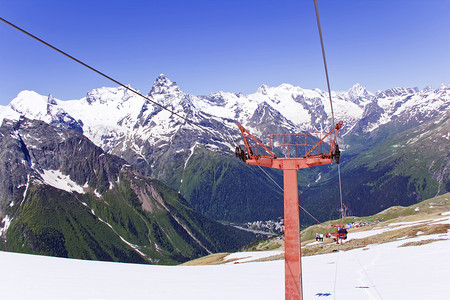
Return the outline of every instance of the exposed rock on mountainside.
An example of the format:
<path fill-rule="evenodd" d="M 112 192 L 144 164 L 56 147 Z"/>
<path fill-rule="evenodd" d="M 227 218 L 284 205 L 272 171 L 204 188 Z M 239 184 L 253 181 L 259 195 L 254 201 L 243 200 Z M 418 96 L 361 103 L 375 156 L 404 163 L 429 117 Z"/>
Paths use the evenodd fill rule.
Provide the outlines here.
<path fill-rule="evenodd" d="M 31 119 L 38 119 L 61 128 L 73 128 L 81 132 L 106 152 L 121 157 L 153 178 L 162 180 L 181 193 L 197 209 L 216 219 L 243 221 L 274 219 L 280 216 L 280 192 L 273 188 L 273 183 L 260 171 L 233 163 L 229 164 L 235 143 L 242 143 L 236 123 L 240 123 L 255 135 L 268 132 L 277 133 L 309 131 L 326 131 L 332 128 L 328 93 L 317 89 L 311 90 L 284 84 L 277 87 L 262 86 L 253 94 L 248 95 L 220 92 L 204 96 L 188 95 L 162 74 L 156 80 L 147 97 L 198 124 L 206 128 L 206 132 L 124 88 L 101 88 L 90 91 L 84 99 L 69 101 L 63 101 L 38 95 L 33 92 L 22 92 L 7 107 L 0 110 L 0 119 L 6 116 L 18 119 L 21 114 Z M 363 152 L 397 134 L 440 116 L 450 109 L 450 85 L 442 85 L 439 89 L 395 88 L 373 94 L 357 83 L 346 92 L 332 92 L 335 119 L 344 121 L 339 142 L 344 156 L 351 157 Z M 302 171 L 306 179 L 301 184 L 307 185 L 316 183 L 318 172 L 326 172 L 327 166 L 316 170 Z M 233 170 L 241 177 L 231 176 L 216 170 Z M 215 164 L 200 162 L 200 158 L 215 160 Z M 369 213 L 361 206 L 354 209 L 362 214 Z M 269 172 L 281 183 L 279 172 Z M 262 191 L 257 196 L 255 190 Z M 226 175 L 216 177 L 217 173 Z M 361 199 L 364 203 L 370 199 Z"/>
<path fill-rule="evenodd" d="M 106 153 L 77 131 L 57 128 L 42 121 L 21 118 L 17 121 L 4 120 L 0 130 L 0 179 L 0 249 L 65 257 L 129 262 L 173 264 L 227 248 L 236 249 L 252 240 L 254 235 L 216 222 L 193 210 L 182 196 L 158 180 L 150 179 L 120 158 Z"/>

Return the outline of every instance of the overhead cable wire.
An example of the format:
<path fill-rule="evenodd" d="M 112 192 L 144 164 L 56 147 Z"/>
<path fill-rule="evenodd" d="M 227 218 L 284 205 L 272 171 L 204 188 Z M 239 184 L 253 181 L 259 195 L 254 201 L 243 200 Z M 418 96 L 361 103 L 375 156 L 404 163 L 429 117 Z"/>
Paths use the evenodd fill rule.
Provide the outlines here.
<path fill-rule="evenodd" d="M 330 83 L 328 72 L 327 64 L 324 45 L 322 32 L 317 1 L 318 0 L 314 0 L 315 9 L 319 33 L 322 52 L 324 66 L 326 78 L 329 97 L 331 113 L 332 117 L 332 125 L 334 126 L 336 125 L 334 116 L 334 112 L 332 102 Z M 341 213 L 342 218 L 344 218 L 343 202 L 342 197 L 342 187 L 341 182 L 340 165 L 338 164 L 339 186 L 340 195 Z"/>
<path fill-rule="evenodd" d="M 284 192 L 284 189 L 270 176 L 271 175 L 267 173 L 262 167 L 258 165 L 258 166 L 262 172 L 264 172 L 269 179 L 282 191 Z"/>
<path fill-rule="evenodd" d="M 262 172 L 264 172 L 265 175 L 283 192 L 284 192 L 284 189 L 269 175 L 262 167 L 258 165 L 258 166 Z M 316 218 L 313 215 L 300 205 L 299 206 L 300 208 L 311 217 L 316 221 L 319 223 L 321 222 Z"/>
<path fill-rule="evenodd" d="M 67 53 L 48 43 L 34 35 L 21 28 L 6 20 L 0 17 L 1 21 L 23 33 L 41 43 L 49 47 L 72 60 L 98 74 L 122 87 L 147 100 L 153 104 L 163 109 L 184 120 L 188 123 L 215 137 L 220 140 L 224 140 L 223 138 L 217 135 L 211 131 L 181 115 L 153 100 L 134 89 L 125 85 L 111 77 L 100 71 L 94 68 L 80 60 Z M 224 139 L 232 146 L 233 148 L 234 146 L 228 139 Z"/>
<path fill-rule="evenodd" d="M 160 104 L 152 100 L 148 97 L 129 87 L 100 71 L 94 68 L 69 54 L 50 44 L 41 39 L 25 30 L 6 20 L 0 17 L 1 21 L 23 33 L 41 43 L 47 46 L 81 65 L 100 75 L 113 82 L 119 85 L 145 99 L 157 106 L 169 112 L 182 119 L 188 123 L 198 128 L 215 137 L 220 140 L 224 140 L 234 147 L 233 141 L 229 141 L 228 137 L 222 138 L 200 125 L 179 114 Z M 264 173 L 282 190 L 283 190 L 267 173 L 263 170 Z M 305 209 L 301 207 L 307 213 L 313 218 L 317 220 L 315 217 L 310 214 Z"/>
<path fill-rule="evenodd" d="M 228 143 L 233 147 L 234 147 L 233 141 L 231 141 L 226 137 L 221 137 L 217 135 L 211 131 L 168 108 L 153 100 L 137 91 L 100 71 L 87 64 L 71 55 L 65 52 L 45 41 L 16 25 L 0 17 L 0 20 L 6 24 L 14 28 L 30 37 L 63 55 L 76 62 L 107 79 L 132 92 L 133 93 L 147 100 L 153 104 L 161 108 L 182 119 L 188 123 L 198 128 L 216 138 L 220 140 L 224 140 Z M 321 222 L 311 214 L 305 209 L 301 206 L 300 206 L 305 212 L 315 220 Z M 284 191 L 270 176 L 263 170 L 264 173 L 283 191 Z M 332 107 L 333 122 L 334 124 L 334 116 Z M 319 32 L 320 30 L 320 22 L 319 24 Z M 330 102 L 331 100 L 331 93 L 330 95 Z M 327 76 L 327 82 L 328 80 L 328 74 Z M 261 171 L 263 169 L 260 167 Z M 326 69 L 326 62 L 325 67 Z"/>
<path fill-rule="evenodd" d="M 329 78 L 327 65 L 324 45 L 322 32 L 320 20 L 318 7 L 317 0 L 314 0 L 315 9 L 318 27 L 321 45 L 323 59 L 326 77 L 328 91 L 332 118 L 332 125 L 334 126 L 336 125 L 335 121 L 333 108 L 331 94 L 330 82 Z"/>
<path fill-rule="evenodd" d="M 340 198 L 341 210 L 341 216 L 343 220 L 344 218 L 343 201 L 342 192 L 341 176 L 340 169 L 340 164 L 338 164 L 338 169 L 339 185 Z"/>

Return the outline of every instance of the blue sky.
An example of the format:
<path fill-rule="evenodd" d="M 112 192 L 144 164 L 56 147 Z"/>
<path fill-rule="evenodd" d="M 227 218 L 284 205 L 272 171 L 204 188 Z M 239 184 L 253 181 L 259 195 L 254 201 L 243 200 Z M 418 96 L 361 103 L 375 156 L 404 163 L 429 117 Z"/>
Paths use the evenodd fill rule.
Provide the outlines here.
<path fill-rule="evenodd" d="M 184 1 L 178 0 L 116 1 L 80 0 L 76 1 L 46 0 L 40 1 L 0 0 L 0 16 L 118 80 L 147 94 L 158 74 L 165 74 L 186 92 L 198 95 L 219 91 L 254 93 L 261 84 L 272 86 L 288 83 L 306 88 L 326 89 L 326 85 L 313 0 L 270 0 Z M 424 88 L 427 84 L 437 88 L 441 83 L 450 84 L 450 1 L 363 0 L 357 1 L 318 0 L 332 90 L 346 90 L 358 82 L 373 92 L 399 86 Z M 61 100 L 80 99 L 91 89 L 114 84 L 10 27 L 0 21 L 0 105 L 7 105 L 22 89 L 34 90 L 43 95 L 50 94 Z"/>

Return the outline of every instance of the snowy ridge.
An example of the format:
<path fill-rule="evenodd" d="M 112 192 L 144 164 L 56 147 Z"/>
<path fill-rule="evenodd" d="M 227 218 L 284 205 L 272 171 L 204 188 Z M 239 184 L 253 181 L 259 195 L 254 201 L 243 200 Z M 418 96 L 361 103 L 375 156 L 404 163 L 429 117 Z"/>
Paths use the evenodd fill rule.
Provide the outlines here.
<path fill-rule="evenodd" d="M 39 95 L 31 91 L 22 91 L 6 108 L 1 106 L 0 117 L 23 115 L 28 118 L 50 122 L 49 117 L 64 111 L 75 120 L 81 120 L 85 134 L 98 145 L 106 138 L 111 137 L 119 138 L 133 133 L 143 139 L 151 138 L 158 139 L 168 136 L 167 132 L 180 122 L 172 118 L 171 113 L 155 106 L 147 100 L 122 87 L 112 88 L 103 87 L 88 92 L 85 98 L 78 100 L 63 101 Z M 195 96 L 186 94 L 173 82 L 163 75 L 159 75 L 147 97 L 152 100 L 184 116 L 199 120 L 202 112 L 220 120 L 227 119 L 235 120 L 245 125 L 254 114 L 258 107 L 266 104 L 301 129 L 309 128 L 315 117 L 311 109 L 318 108 L 325 113 L 321 118 L 323 126 L 330 126 L 329 122 L 331 111 L 327 93 L 318 89 L 311 90 L 286 84 L 275 87 L 261 86 L 255 93 L 248 95 L 220 92 L 214 93 L 207 96 Z M 395 88 L 374 95 L 358 83 L 346 92 L 331 92 L 336 119 L 343 120 L 348 129 L 362 117 L 367 104 L 373 103 L 385 111 L 378 125 L 413 108 L 420 107 L 429 111 L 439 109 L 448 104 L 450 97 L 450 87 L 443 85 L 437 90 L 433 90 L 429 87 L 421 91 L 417 89 Z"/>
<path fill-rule="evenodd" d="M 235 122 L 239 122 L 256 135 L 266 132 L 328 131 L 331 126 L 331 109 L 327 92 L 316 89 L 305 89 L 286 84 L 275 87 L 263 85 L 253 94 L 245 95 L 238 93 L 217 92 L 206 96 L 196 96 L 184 93 L 178 86 L 164 75 L 160 75 L 156 80 L 146 99 L 122 87 L 103 87 L 89 91 L 85 97 L 79 100 L 62 101 L 49 96 L 43 96 L 31 91 L 23 91 L 5 107 L 0 105 L 0 120 L 6 118 L 19 119 L 21 115 L 31 119 L 37 119 L 59 127 L 75 129 L 81 132 L 103 150 L 132 161 L 140 160 L 152 170 L 159 166 L 154 164 L 167 152 L 175 153 L 184 152 L 184 161 L 188 158 L 194 143 L 209 146 L 213 149 L 228 151 L 229 145 L 223 141 L 214 140 L 211 136 L 151 102 L 156 102 L 202 126 L 217 136 L 226 136 L 233 141 L 240 138 Z M 394 88 L 383 92 L 371 93 L 358 83 L 345 92 L 332 92 L 332 97 L 335 119 L 344 121 L 341 134 L 370 132 L 389 122 L 407 123 L 412 120 L 419 123 L 443 113 L 450 108 L 450 85 L 443 85 L 437 90 L 428 87 L 423 90 L 407 88 Z"/>
<path fill-rule="evenodd" d="M 229 261 L 231 262 L 226 262 L 226 264 L 230 264 L 243 263 L 249 262 L 261 259 L 277 256 L 285 253 L 281 250 L 274 250 L 272 251 L 261 251 L 245 252 L 241 252 L 233 253 L 224 257 L 223 260 L 225 261 Z"/>

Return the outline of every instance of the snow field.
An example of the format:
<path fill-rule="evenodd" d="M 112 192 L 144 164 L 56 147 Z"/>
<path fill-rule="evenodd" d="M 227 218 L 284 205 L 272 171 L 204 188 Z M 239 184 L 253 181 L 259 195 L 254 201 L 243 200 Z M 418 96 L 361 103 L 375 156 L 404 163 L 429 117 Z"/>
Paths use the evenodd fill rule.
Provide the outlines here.
<path fill-rule="evenodd" d="M 254 262 L 208 266 L 159 266 L 87 261 L 0 252 L 0 261 L 2 276 L 0 287 L 3 299 L 217 299 L 284 299 L 284 261 Z M 450 233 L 425 236 L 421 235 L 414 238 L 382 244 L 372 244 L 365 248 L 306 257 L 302 258 L 304 299 L 448 299 L 447 287 L 450 279 Z M 254 259 L 278 254 L 281 251 L 265 251 L 260 253 L 254 252 L 232 254 L 225 258 L 241 258 L 240 262 L 244 262 L 251 255 Z M 427 239 L 440 239 L 437 241 L 419 246 L 399 247 L 407 242 L 424 240 Z"/>
<path fill-rule="evenodd" d="M 45 184 L 55 187 L 55 188 L 63 190 L 69 192 L 69 193 L 76 192 L 80 194 L 84 194 L 85 193 L 83 187 L 79 186 L 76 182 L 72 181 L 69 176 L 62 174 L 60 170 L 43 170 L 43 173 L 39 173 L 41 176 Z"/>

